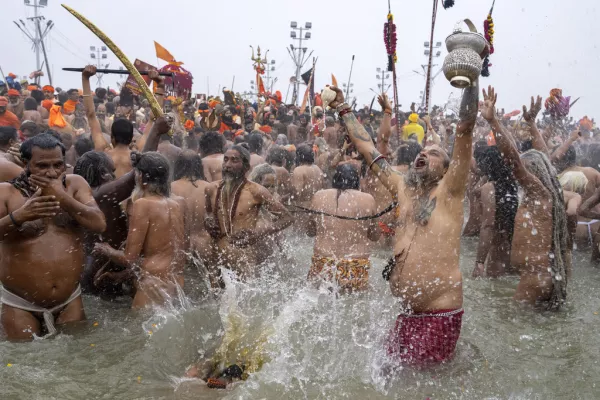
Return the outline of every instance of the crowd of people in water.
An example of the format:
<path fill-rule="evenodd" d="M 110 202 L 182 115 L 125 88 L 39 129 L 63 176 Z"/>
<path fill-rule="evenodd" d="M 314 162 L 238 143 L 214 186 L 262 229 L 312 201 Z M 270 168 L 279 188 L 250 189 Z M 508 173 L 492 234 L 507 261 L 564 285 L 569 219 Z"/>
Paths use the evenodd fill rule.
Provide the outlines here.
<path fill-rule="evenodd" d="M 463 279 L 459 266 L 461 236 L 480 236 L 472 277 L 520 276 L 513 299 L 540 309 L 559 310 L 568 300 L 568 285 L 572 271 L 572 251 L 578 244 L 593 243 L 592 260 L 600 260 L 600 236 L 595 233 L 600 215 L 600 131 L 588 117 L 577 121 L 548 112 L 553 100 L 542 110 L 542 98 L 532 99 L 516 117 L 497 108 L 498 91 L 475 84 L 465 90 L 457 114 L 436 106 L 429 114 L 413 110 L 397 113 L 385 94 L 378 96 L 379 110 L 353 108 L 345 101 L 343 91 L 331 86 L 337 96 L 326 109 L 315 105 L 306 112 L 274 95 L 263 94 L 255 104 L 227 92 L 203 101 L 175 98 L 166 93 L 163 79 L 155 71 L 148 74 L 157 86 L 154 94 L 165 115 L 155 119 L 148 102 L 124 86 L 119 93 L 101 87 L 92 92 L 90 82 L 97 69 L 90 65 L 82 72 L 82 88 L 68 90 L 12 80 L 0 86 L 0 234 L 1 330 L 8 341 L 28 340 L 57 333 L 57 326 L 86 319 L 81 293 L 109 300 L 130 296 L 132 308 L 162 307 L 186 289 L 183 272 L 194 262 L 201 262 L 216 296 L 224 286 L 223 272 L 228 269 L 238 280 L 260 279 L 261 264 L 283 252 L 282 242 L 304 234 L 315 238 L 311 265 L 306 265 L 307 281 L 341 295 L 369 290 L 370 269 L 373 250 L 388 251 L 392 256 L 382 272 L 399 304 L 397 322 L 391 321 L 386 348 L 389 359 L 401 365 L 434 365 L 451 359 L 460 335 L 463 313 Z M 185 375 L 206 380 L 210 387 L 223 387 L 248 372 L 245 366 L 216 364 L 208 358 L 189 368 Z"/>

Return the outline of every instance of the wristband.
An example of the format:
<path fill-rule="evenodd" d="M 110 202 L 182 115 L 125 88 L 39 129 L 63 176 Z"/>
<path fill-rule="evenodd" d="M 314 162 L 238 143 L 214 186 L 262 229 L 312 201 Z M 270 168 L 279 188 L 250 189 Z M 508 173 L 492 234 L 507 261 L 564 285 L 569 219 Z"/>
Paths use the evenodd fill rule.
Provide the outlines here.
<path fill-rule="evenodd" d="M 372 166 L 378 161 L 382 159 L 386 159 L 387 158 L 383 155 L 381 154 L 379 155 L 373 160 L 369 166 L 369 168 L 370 170 Z"/>
<path fill-rule="evenodd" d="M 386 109 L 382 112 L 384 112 L 384 114 L 389 114 L 391 116 L 392 114 L 392 110 L 388 109 Z"/>
<path fill-rule="evenodd" d="M 336 107 L 336 111 L 340 112 L 341 111 L 347 108 L 351 108 L 350 107 L 347 103 L 343 103 L 341 104 Z"/>
<path fill-rule="evenodd" d="M 17 226 L 15 227 L 19 228 L 23 225 L 19 223 L 15 220 L 15 219 L 12 212 L 10 212 L 9 215 L 9 217 L 14 226 Z"/>
<path fill-rule="evenodd" d="M 351 112 L 352 111 L 350 107 L 343 109 L 340 111 L 339 112 L 339 117 L 340 119 L 345 115 Z"/>

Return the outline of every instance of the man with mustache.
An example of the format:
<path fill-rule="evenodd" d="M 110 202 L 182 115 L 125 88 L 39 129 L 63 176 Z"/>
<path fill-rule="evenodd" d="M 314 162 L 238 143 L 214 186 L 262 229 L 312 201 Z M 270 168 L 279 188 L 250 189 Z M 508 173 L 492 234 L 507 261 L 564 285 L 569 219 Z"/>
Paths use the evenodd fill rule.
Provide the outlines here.
<path fill-rule="evenodd" d="M 460 332 L 463 312 L 462 277 L 459 267 L 460 236 L 463 222 L 463 200 L 472 154 L 472 134 L 478 110 L 478 83 L 465 89 L 460 112 L 460 120 L 452 160 L 445 151 L 438 146 L 427 147 L 420 152 L 413 165 L 405 176 L 396 173 L 375 147 L 369 135 L 353 114 L 350 106 L 344 102 L 343 92 L 336 87 L 337 98 L 329 105 L 335 108 L 346 127 L 350 138 L 373 172 L 398 202 L 397 226 L 394 238 L 394 256 L 384 270 L 384 278 L 389 281 L 392 294 L 401 300 L 402 307 L 394 329 L 390 333 L 387 344 L 388 355 L 396 363 L 415 365 L 437 364 L 450 359 L 453 355 Z"/>
<path fill-rule="evenodd" d="M 222 180 L 211 185 L 206 189 L 207 203 L 207 216 L 206 223 L 207 229 L 217 244 L 218 265 L 230 269 L 243 279 L 257 275 L 256 267 L 262 261 L 259 253 L 254 246 L 257 242 L 288 227 L 293 221 L 291 214 L 282 204 L 275 200 L 269 191 L 261 185 L 247 180 L 245 176 L 250 169 L 250 153 L 244 147 L 235 145 L 228 150 L 223 156 Z M 268 223 L 259 224 L 261 207 L 274 216 Z M 216 275 L 219 271 L 210 271 Z"/>

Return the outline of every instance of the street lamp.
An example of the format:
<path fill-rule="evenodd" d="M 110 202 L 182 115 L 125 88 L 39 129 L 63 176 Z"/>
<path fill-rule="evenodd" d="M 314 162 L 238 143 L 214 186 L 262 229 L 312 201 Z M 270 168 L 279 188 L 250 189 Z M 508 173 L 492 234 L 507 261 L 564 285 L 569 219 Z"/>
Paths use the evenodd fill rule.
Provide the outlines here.
<path fill-rule="evenodd" d="M 292 101 L 295 105 L 299 97 L 300 77 L 302 68 L 310 57 L 312 51 L 306 56 L 307 48 L 302 46 L 302 40 L 310 40 L 312 36 L 311 32 L 308 31 L 312 29 L 312 22 L 305 22 L 304 27 L 300 26 L 295 20 L 290 23 L 291 30 L 290 35 L 291 39 L 299 41 L 298 46 L 290 45 L 288 52 L 296 67 L 294 87 Z"/>

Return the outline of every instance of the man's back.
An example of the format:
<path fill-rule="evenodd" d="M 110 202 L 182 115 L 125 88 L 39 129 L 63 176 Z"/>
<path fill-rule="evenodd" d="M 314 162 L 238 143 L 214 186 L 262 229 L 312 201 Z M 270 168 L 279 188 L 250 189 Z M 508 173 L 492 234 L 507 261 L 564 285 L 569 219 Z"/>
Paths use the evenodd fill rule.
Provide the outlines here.
<path fill-rule="evenodd" d="M 115 166 L 115 176 L 117 179 L 124 175 L 133 169 L 131 162 L 131 150 L 127 147 L 121 146 L 117 146 L 117 147 L 107 152 L 113 161 Z"/>
<path fill-rule="evenodd" d="M 217 154 L 213 154 L 206 156 L 202 159 L 204 172 L 207 181 L 210 182 L 220 181 L 222 178 L 222 170 L 223 158 L 224 156 L 221 152 Z"/>
<path fill-rule="evenodd" d="M 168 141 L 163 141 L 159 143 L 157 151 L 164 156 L 167 160 L 169 164 L 170 168 L 170 174 L 171 180 L 173 177 L 173 171 L 176 159 L 182 151 L 182 149 L 172 144 Z"/>
<path fill-rule="evenodd" d="M 371 252 L 368 235 L 370 226 L 375 223 L 371 221 L 353 221 L 324 216 L 316 218 L 317 224 L 317 234 L 314 247 L 314 256 L 319 257 L 350 258 L 368 258 Z M 330 214 L 348 217 L 362 217 L 374 214 L 376 206 L 374 198 L 369 194 L 354 190 L 325 189 L 319 191 L 314 195 L 311 205 L 312 209 L 325 212 Z M 339 233 L 343 232 L 343 238 L 338 234 L 331 234 L 335 232 Z"/>
<path fill-rule="evenodd" d="M 169 273 L 181 273 L 183 268 L 184 232 L 184 209 L 183 202 L 175 199 L 156 196 L 151 196 L 136 200 L 133 204 L 133 214 L 143 213 L 148 219 L 148 226 L 142 250 L 143 262 L 142 268 L 150 274 L 161 277 L 168 277 Z"/>
<path fill-rule="evenodd" d="M 205 190 L 208 185 L 206 181 L 196 180 L 194 183 L 187 178 L 183 178 L 176 181 L 171 184 L 172 193 L 184 199 L 185 205 L 185 220 L 187 229 L 189 230 L 190 236 L 205 232 L 204 223 L 206 202 L 205 201 Z"/>
<path fill-rule="evenodd" d="M 18 166 L 4 157 L 0 157 L 0 182 L 5 182 L 9 180 L 13 179 L 19 176 L 24 170 Z"/>
<path fill-rule="evenodd" d="M 306 202 L 310 201 L 315 193 L 323 188 L 323 174 L 319 167 L 315 165 L 300 165 L 294 169 L 291 178 L 296 197 L 294 200 L 301 202 Z"/>

